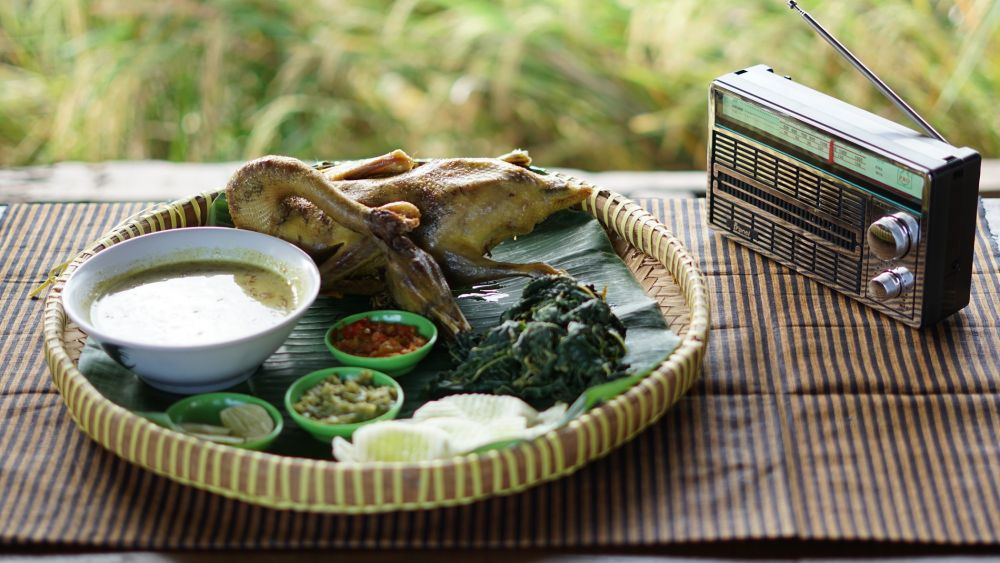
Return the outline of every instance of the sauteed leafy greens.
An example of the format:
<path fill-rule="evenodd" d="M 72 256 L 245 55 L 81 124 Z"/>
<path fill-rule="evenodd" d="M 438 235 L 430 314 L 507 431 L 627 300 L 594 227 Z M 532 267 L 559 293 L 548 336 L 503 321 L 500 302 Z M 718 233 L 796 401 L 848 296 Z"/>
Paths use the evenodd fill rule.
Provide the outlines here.
<path fill-rule="evenodd" d="M 627 365 L 621 361 L 625 354 L 625 326 L 612 312 L 608 304 L 593 286 L 579 284 L 569 276 L 545 276 L 527 284 L 520 301 L 502 315 L 500 324 L 480 334 L 462 333 L 451 350 L 456 367 L 442 374 L 427 387 L 431 398 L 460 393 L 480 392 L 518 396 L 539 409 L 557 402 L 573 402 L 587 388 L 625 376 Z"/>

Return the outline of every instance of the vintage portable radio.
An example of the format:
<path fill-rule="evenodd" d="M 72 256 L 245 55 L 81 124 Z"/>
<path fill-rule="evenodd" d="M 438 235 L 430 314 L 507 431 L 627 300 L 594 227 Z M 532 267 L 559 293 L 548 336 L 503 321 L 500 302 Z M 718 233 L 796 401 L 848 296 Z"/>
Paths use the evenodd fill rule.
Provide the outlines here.
<path fill-rule="evenodd" d="M 928 326 L 963 308 L 969 300 L 981 157 L 970 148 L 957 148 L 774 74 L 769 67 L 760 65 L 721 76 L 711 84 L 709 105 L 708 198 L 708 224 L 723 234 L 799 272 L 913 327 Z M 940 136 L 875 77 L 876 85 L 932 135 Z M 841 51 L 842 47 L 803 11 L 802 15 Z M 857 66 L 864 68 L 845 48 L 842 52 Z"/>

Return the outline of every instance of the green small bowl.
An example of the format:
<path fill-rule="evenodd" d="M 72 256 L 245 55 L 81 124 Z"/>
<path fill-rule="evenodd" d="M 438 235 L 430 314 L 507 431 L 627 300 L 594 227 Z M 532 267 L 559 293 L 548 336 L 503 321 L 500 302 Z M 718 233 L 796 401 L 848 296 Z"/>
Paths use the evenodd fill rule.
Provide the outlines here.
<path fill-rule="evenodd" d="M 361 367 L 332 367 L 312 372 L 298 379 L 289 388 L 284 397 L 285 407 L 293 421 L 319 441 L 329 443 L 336 436 L 350 438 L 354 431 L 362 426 L 376 421 L 391 420 L 397 416 L 402 406 L 404 399 L 403 389 L 393 378 L 381 372 Z M 355 378 L 363 371 L 368 371 L 372 373 L 374 383 L 379 386 L 394 386 L 397 392 L 397 399 L 387 412 L 371 419 L 355 423 L 345 424 L 327 424 L 306 417 L 298 413 L 293 406 L 307 390 L 333 375 L 337 375 L 342 380 Z"/>
<path fill-rule="evenodd" d="M 255 404 L 265 409 L 274 421 L 275 427 L 268 435 L 255 440 L 237 444 L 222 444 L 250 450 L 264 450 L 274 442 L 283 429 L 283 418 L 280 412 L 268 402 L 259 398 L 245 394 L 226 392 L 193 395 L 175 402 L 162 413 L 136 413 L 156 423 L 180 432 L 178 425 L 182 423 L 198 423 L 216 425 L 221 425 L 220 412 L 226 408 L 246 404 Z"/>
<path fill-rule="evenodd" d="M 348 366 L 364 367 L 394 376 L 399 376 L 410 372 L 430 351 L 437 339 L 438 333 L 436 326 L 427 318 L 410 312 L 395 310 L 375 310 L 349 316 L 339 320 L 326 332 L 325 342 L 332 355 L 341 363 Z M 368 357 L 349 354 L 335 347 L 332 341 L 334 332 L 349 324 L 365 318 L 378 322 L 400 324 L 414 326 L 419 334 L 428 340 L 427 344 L 412 352 L 386 357 Z"/>

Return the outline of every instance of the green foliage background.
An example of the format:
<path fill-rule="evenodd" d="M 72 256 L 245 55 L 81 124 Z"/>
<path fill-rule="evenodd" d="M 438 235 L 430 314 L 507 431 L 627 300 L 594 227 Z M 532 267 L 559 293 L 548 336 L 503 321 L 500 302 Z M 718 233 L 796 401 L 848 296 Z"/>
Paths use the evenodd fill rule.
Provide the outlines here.
<path fill-rule="evenodd" d="M 779 0 L 706 1 L 584 0 L 214 0 L 5 0 L 0 3 L 0 166 L 65 160 L 158 159 L 202 161 L 245 159 L 269 152 L 309 159 L 361 157 L 401 147 L 418 156 L 493 155 L 518 147 L 529 148 L 538 163 L 594 169 L 688 169 L 704 165 L 708 84 L 717 75 L 762 62 L 802 83 L 906 123 L 892 107 Z M 1000 113 L 996 108 L 1000 82 L 1000 0 L 814 0 L 803 4 L 955 144 L 972 146 L 988 156 L 1000 156 Z"/>

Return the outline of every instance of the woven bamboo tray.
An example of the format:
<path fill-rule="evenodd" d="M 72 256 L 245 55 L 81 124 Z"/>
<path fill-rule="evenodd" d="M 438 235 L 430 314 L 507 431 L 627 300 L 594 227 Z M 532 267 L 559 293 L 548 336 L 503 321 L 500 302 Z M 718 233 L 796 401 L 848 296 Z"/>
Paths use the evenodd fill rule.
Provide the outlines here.
<path fill-rule="evenodd" d="M 110 245 L 150 232 L 206 224 L 208 207 L 218 191 L 151 208 L 125 221 L 75 257 L 56 281 L 46 299 L 44 315 L 44 347 L 49 368 L 75 423 L 91 438 L 124 459 L 185 484 L 267 507 L 331 513 L 365 513 L 431 508 L 469 503 L 487 497 L 513 493 L 568 474 L 618 447 L 658 419 L 688 389 L 699 374 L 709 329 L 709 310 L 705 280 L 679 239 L 648 213 L 623 196 L 595 187 L 592 196 L 580 206 L 598 219 L 608 232 L 618 251 L 649 295 L 657 300 L 668 324 L 682 339 L 675 351 L 639 384 L 617 398 L 595 408 L 565 426 L 532 441 L 507 448 L 430 462 L 350 464 L 276 455 L 228 447 L 201 440 L 157 426 L 104 398 L 76 368 L 86 336 L 67 318 L 60 298 L 66 279 L 83 262 Z M 569 181 L 584 184 L 582 180 L 566 176 Z"/>

